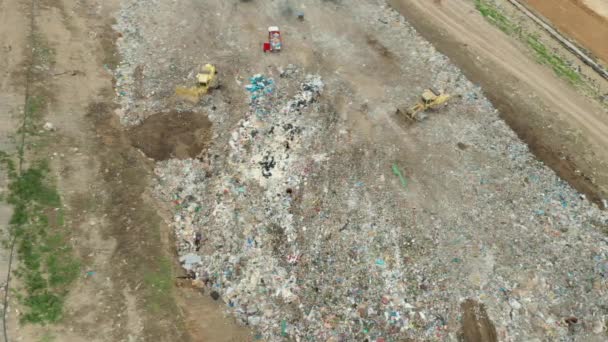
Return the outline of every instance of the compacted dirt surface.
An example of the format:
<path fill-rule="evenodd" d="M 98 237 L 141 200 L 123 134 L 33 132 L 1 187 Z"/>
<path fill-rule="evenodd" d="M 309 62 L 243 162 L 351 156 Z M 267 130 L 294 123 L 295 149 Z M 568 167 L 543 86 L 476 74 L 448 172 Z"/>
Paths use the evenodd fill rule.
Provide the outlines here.
<path fill-rule="evenodd" d="M 478 14 L 472 1 L 380 0 L 232 1 L 149 1 L 1 0 L 0 7 L 1 124 L 0 148 L 24 164 L 49 160 L 52 180 L 61 195 L 70 245 L 82 267 L 66 298 L 62 320 L 51 325 L 20 324 L 23 308 L 17 295 L 22 279 L 11 279 L 5 327 L 9 341 L 509 341 L 605 341 L 608 336 L 608 218 L 601 208 L 608 186 L 606 112 L 599 104 L 579 94 Z M 193 105 L 174 97 L 175 86 L 192 86 L 196 68 L 205 63 L 217 65 L 222 85 Z M 447 105 L 429 112 L 426 121 L 413 122 L 395 113 L 397 107 L 413 105 L 427 86 L 452 94 Z M 279 25 L 284 35 L 281 53 L 262 53 L 269 25 Z M 34 96 L 46 99 L 36 118 L 29 118 L 23 105 Z M 0 207 L 0 223 L 6 228 L 11 212 L 9 205 Z M 7 272 L 9 249 L 0 252 L 0 271 Z M 24 133 L 18 129 L 31 120 L 35 128 Z M 0 189 L 6 189 L 9 179 L 0 172 Z"/>
<path fill-rule="evenodd" d="M 0 149 L 18 160 L 19 148 L 24 147 L 24 168 L 38 160 L 47 160 L 51 167 L 50 181 L 55 184 L 62 198 L 66 229 L 70 230 L 69 243 L 74 249 L 74 257 L 82 265 L 65 301 L 63 317 L 60 322 L 46 326 L 20 323 L 22 309 L 16 295 L 23 287 L 22 279 L 12 274 L 6 318 L 6 341 L 245 341 L 249 335 L 223 316 L 214 303 L 189 304 L 194 300 L 203 298 L 199 290 L 173 288 L 175 277 L 184 273 L 176 266 L 171 234 L 164 225 L 158 209 L 148 195 L 150 167 L 148 159 L 133 147 L 141 136 L 151 135 L 153 141 L 168 140 L 166 149 L 152 144 L 149 153 L 160 158 L 168 157 L 175 149 L 177 155 L 190 156 L 190 150 L 181 148 L 182 140 L 201 151 L 208 140 L 209 123 L 204 116 L 190 120 L 187 130 L 159 118 L 135 132 L 123 131 L 114 112 L 113 76 L 110 71 L 118 59 L 114 46 L 117 35 L 111 28 L 119 2 L 39 1 L 4 0 L 0 2 L 0 53 L 2 77 L 0 97 Z M 9 250 L 3 248 L 0 254 L 2 300 L 9 259 Z M 0 221 L 5 239 L 11 211 L 4 203 L 0 208 Z M 43 99 L 44 106 L 36 108 L 35 116 L 23 116 L 34 112 L 23 108 L 28 99 Z M 0 186 L 6 194 L 8 181 L 3 165 Z M 195 327 L 190 323 L 194 318 L 207 320 L 209 324 Z M 13 262 L 13 271 L 19 269 L 21 261 L 17 257 Z M 23 127 L 34 127 L 22 136 Z M 53 129 L 42 129 L 48 121 Z M 175 129 L 174 135 L 165 133 L 167 129 Z"/>
<path fill-rule="evenodd" d="M 607 12 L 608 4 L 604 1 L 564 0 L 545 1 L 541 0 L 524 0 L 528 5 L 550 21 L 554 26 L 569 37 L 583 46 L 606 65 L 608 65 L 608 16 Z"/>

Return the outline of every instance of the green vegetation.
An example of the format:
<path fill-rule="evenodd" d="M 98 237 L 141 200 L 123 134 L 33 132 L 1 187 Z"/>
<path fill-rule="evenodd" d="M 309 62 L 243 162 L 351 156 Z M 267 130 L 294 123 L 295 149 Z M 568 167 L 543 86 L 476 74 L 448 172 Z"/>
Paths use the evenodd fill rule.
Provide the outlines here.
<path fill-rule="evenodd" d="M 47 332 L 40 338 L 39 342 L 51 342 L 55 341 L 55 336 Z"/>
<path fill-rule="evenodd" d="M 48 77 L 48 72 L 56 62 L 56 52 L 49 45 L 43 35 L 33 30 L 28 39 L 31 47 L 31 54 L 25 78 L 29 89 L 26 95 L 23 126 L 17 131 L 18 137 L 15 142 L 18 147 L 17 157 L 19 161 L 18 168 L 12 157 L 0 151 L 0 164 L 7 172 L 9 180 L 8 192 L 4 194 L 4 200 L 13 206 L 13 214 L 9 223 L 10 243 L 14 248 L 18 263 L 14 275 L 20 279 L 19 286 L 14 289 L 16 296 L 22 305 L 20 318 L 22 323 L 32 323 L 45 324 L 59 321 L 62 317 L 64 302 L 70 286 L 79 275 L 79 264 L 72 253 L 64 223 L 61 198 L 49 176 L 49 167 L 47 161 L 43 160 L 26 164 L 25 159 L 26 146 L 33 146 L 40 143 L 40 138 L 30 142 L 28 137 L 33 136 L 37 133 L 46 110 L 50 92 L 44 81 Z M 31 160 L 37 160 L 33 153 Z"/>
<path fill-rule="evenodd" d="M 537 37 L 531 34 L 523 32 L 523 29 L 501 13 L 497 7 L 492 3 L 485 0 L 474 0 L 477 10 L 491 23 L 506 33 L 514 36 L 524 41 L 535 53 L 539 62 L 550 66 L 558 76 L 563 78 L 574 85 L 579 85 L 583 81 L 580 74 L 575 70 L 562 58 L 556 54 L 551 52 Z"/>
<path fill-rule="evenodd" d="M 21 318 L 23 323 L 50 323 L 58 321 L 62 316 L 64 300 L 69 286 L 79 275 L 79 264 L 73 257 L 62 223 L 61 200 L 57 190 L 48 183 L 48 165 L 44 162 L 39 162 L 18 174 L 13 163 L 6 154 L 1 154 L 1 161 L 5 165 L 11 179 L 7 202 L 15 207 L 10 223 L 11 233 L 20 262 L 19 268 L 14 273 L 21 279 L 23 286 L 16 294 L 26 309 Z"/>
<path fill-rule="evenodd" d="M 580 75 L 574 70 L 561 58 L 555 54 L 551 53 L 543 43 L 538 40 L 538 37 L 528 34 L 526 37 L 526 42 L 536 53 L 540 63 L 549 65 L 557 75 L 564 78 L 573 84 L 579 84 L 582 80 Z"/>
<path fill-rule="evenodd" d="M 512 34 L 520 31 L 520 28 L 501 13 L 498 10 L 495 6 L 486 2 L 482 0 L 475 0 L 475 6 L 480 13 L 490 22 L 496 26 L 504 32 L 508 34 Z"/>
<path fill-rule="evenodd" d="M 159 312 L 163 308 L 170 307 L 172 304 L 172 297 L 171 297 L 173 282 L 171 263 L 166 257 L 160 256 L 154 260 L 156 264 L 156 268 L 149 270 L 145 270 L 144 276 L 144 280 L 147 290 L 147 305 L 149 309 L 155 312 Z"/>
<path fill-rule="evenodd" d="M 32 43 L 33 49 L 33 58 L 34 66 L 38 65 L 46 67 L 52 66 L 56 61 L 56 54 L 55 50 L 49 47 L 49 45 L 43 36 L 39 34 L 34 33 L 29 37 Z"/>

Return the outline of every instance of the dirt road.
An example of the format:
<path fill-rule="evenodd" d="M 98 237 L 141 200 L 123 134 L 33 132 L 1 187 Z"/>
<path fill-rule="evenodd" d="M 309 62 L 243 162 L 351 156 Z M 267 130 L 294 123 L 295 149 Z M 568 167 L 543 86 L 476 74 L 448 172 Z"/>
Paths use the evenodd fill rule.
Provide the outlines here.
<path fill-rule="evenodd" d="M 541 0 L 524 0 L 528 5 L 550 21 L 556 28 L 577 42 L 591 52 L 594 56 L 598 58 L 607 66 L 608 62 L 608 23 L 608 18 L 604 14 L 608 5 L 605 3 L 589 4 L 583 0 L 555 0 L 550 2 Z"/>
<path fill-rule="evenodd" d="M 8 341 L 246 341 L 249 332 L 240 329 L 217 310 L 217 303 L 208 300 L 192 306 L 191 301 L 203 297 L 199 290 L 174 287 L 175 276 L 184 275 L 175 262 L 172 237 L 148 194 L 149 161 L 138 152 L 116 121 L 113 100 L 113 77 L 109 71 L 118 61 L 114 46 L 117 36 L 111 28 L 119 1 L 82 2 L 69 0 L 48 1 L 0 0 L 0 68 L 3 76 L 0 85 L 0 149 L 18 162 L 20 148 L 24 149 L 23 162 L 25 168 L 39 161 L 48 161 L 52 170 L 50 180 L 60 194 L 64 206 L 56 209 L 65 213 L 65 227 L 69 232 L 69 243 L 80 266 L 78 276 L 63 304 L 63 319 L 55 325 L 22 324 L 23 309 L 13 292 L 23 293 L 23 279 L 12 274 L 6 327 Z M 0 208 L 0 221 L 4 235 L 11 213 L 10 208 L 3 204 Z M 2 247 L 0 258 L 3 285 L 7 273 L 8 251 Z M 205 319 L 209 324 L 202 327 L 192 325 L 192 319 Z M 7 181 L 3 168 L 0 183 L 5 194 Z M 18 258 L 13 265 L 13 271 L 22 265 Z M 34 102 L 42 104 L 33 108 L 24 105 Z M 48 122 L 53 129 L 45 130 L 41 127 Z"/>
<path fill-rule="evenodd" d="M 497 108 L 504 119 L 530 147 L 537 156 L 576 188 L 598 202 L 608 194 L 608 174 L 606 170 L 608 139 L 608 126 L 606 122 L 606 110 L 578 93 L 565 82 L 556 77 L 549 68 L 539 64 L 522 44 L 512 39 L 485 21 L 475 9 L 472 2 L 463 0 L 437 2 L 410 0 L 392 0 L 391 4 L 403 14 L 417 29 L 424 36 L 435 44 L 439 50 L 451 58 L 472 81 L 481 85 L 485 93 Z"/>

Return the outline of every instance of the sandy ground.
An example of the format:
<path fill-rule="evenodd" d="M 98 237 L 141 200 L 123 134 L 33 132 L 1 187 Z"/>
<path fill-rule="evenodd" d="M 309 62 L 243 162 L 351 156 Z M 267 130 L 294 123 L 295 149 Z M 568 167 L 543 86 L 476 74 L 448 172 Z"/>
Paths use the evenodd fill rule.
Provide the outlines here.
<path fill-rule="evenodd" d="M 23 75 L 24 61 L 27 57 L 26 48 L 23 43 L 26 39 L 28 22 L 27 17 L 16 4 L 4 1 L 0 3 L 0 16 L 3 24 L 0 30 L 0 40 L 3 44 L 0 48 L 0 69 L 2 76 L 0 83 L 0 111 L 2 118 L 0 122 L 0 149 L 9 153 L 15 153 L 17 149 L 15 138 L 17 130 L 22 125 L 22 111 L 24 103 L 23 84 Z M 9 261 L 9 250 L 1 246 L 0 251 L 0 283 L 3 287 L 0 291 L 3 300 Z M 7 237 L 7 225 L 12 214 L 12 208 L 2 201 L 0 205 L 0 226 L 2 237 Z M 0 188 L 3 193 L 7 190 L 8 180 L 6 172 L 3 168 L 0 172 Z M 15 91 L 17 89 L 22 91 Z"/>
<path fill-rule="evenodd" d="M 51 326 L 23 325 L 19 323 L 19 306 L 15 297 L 10 296 L 7 318 L 8 341 L 244 341 L 248 334 L 223 316 L 212 301 L 201 301 L 201 305 L 191 305 L 190 301 L 202 298 L 200 291 L 173 288 L 174 277 L 182 274 L 180 269 L 173 268 L 174 253 L 170 234 L 146 193 L 149 164 L 115 124 L 112 99 L 112 75 L 107 71 L 115 59 L 114 50 L 115 33 L 111 29 L 118 3 L 114 1 L 95 2 L 6 0 L 0 2 L 0 68 L 3 76 L 0 85 L 0 150 L 14 154 L 20 143 L 18 128 L 23 120 L 23 105 L 28 87 L 30 96 L 44 97 L 47 101 L 37 125 L 50 121 L 57 131 L 25 135 L 25 164 L 44 158 L 51 162 L 52 175 L 62 196 L 67 224 L 72 231 L 71 242 L 82 265 L 81 274 L 68 297 L 62 322 Z M 31 33 L 44 43 L 48 56 L 53 61 L 47 65 L 32 65 L 31 42 Z M 11 213 L 10 208 L 3 204 L 0 208 L 0 222 L 3 233 Z M 0 253 L 1 285 L 6 277 L 7 251 L 3 247 Z M 210 325 L 185 329 L 192 317 L 204 318 Z M 20 288 L 19 278 L 12 277 L 11 290 Z M 6 190 L 6 176 L 1 172 L 0 188 Z M 32 79 L 26 78 L 30 67 L 34 70 Z M 163 290 L 153 288 L 164 284 Z"/>
<path fill-rule="evenodd" d="M 608 19 L 606 15 L 608 8 L 608 4 L 604 1 L 592 1 L 588 2 L 580 0 L 556 0 L 552 1 L 536 0 L 525 0 L 525 2 L 551 22 L 555 27 L 568 36 L 573 39 L 602 61 L 604 65 L 608 64 Z"/>
<path fill-rule="evenodd" d="M 606 18 L 608 18 L 608 1 L 604 0 L 583 0 L 584 4 L 595 12 Z"/>

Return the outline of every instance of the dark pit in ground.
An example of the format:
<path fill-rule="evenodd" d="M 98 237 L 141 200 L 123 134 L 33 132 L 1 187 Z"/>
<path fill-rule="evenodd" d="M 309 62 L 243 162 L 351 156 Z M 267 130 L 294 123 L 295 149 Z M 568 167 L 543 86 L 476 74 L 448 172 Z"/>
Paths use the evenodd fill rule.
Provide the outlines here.
<path fill-rule="evenodd" d="M 148 157 L 158 161 L 174 158 L 180 159 L 195 158 L 207 147 L 211 139 L 211 128 L 212 124 L 205 114 L 192 112 L 170 112 L 156 114 L 149 117 L 139 126 L 129 129 L 128 136 L 133 146 L 139 149 Z"/>

